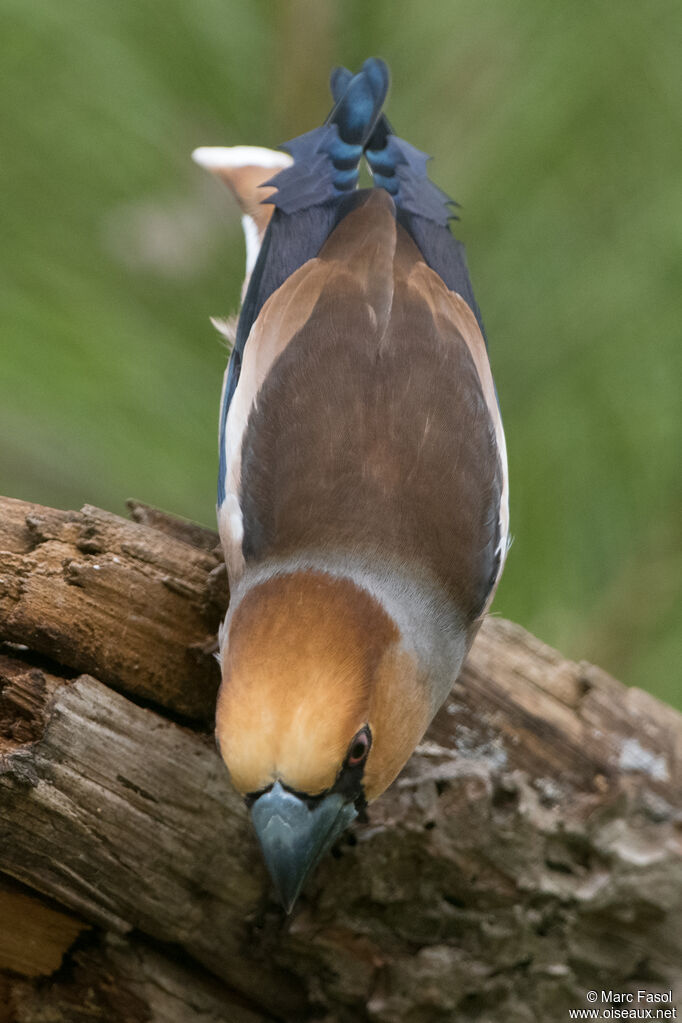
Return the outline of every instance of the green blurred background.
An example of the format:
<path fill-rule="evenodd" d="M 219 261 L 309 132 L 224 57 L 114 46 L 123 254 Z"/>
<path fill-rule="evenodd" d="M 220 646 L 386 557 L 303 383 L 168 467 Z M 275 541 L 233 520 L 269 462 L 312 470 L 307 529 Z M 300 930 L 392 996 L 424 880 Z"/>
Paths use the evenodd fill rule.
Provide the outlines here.
<path fill-rule="evenodd" d="M 682 8 L 677 0 L 547 3 L 542 0 L 435 0 L 431 2 L 171 0 L 88 0 L 0 0 L 2 49 L 0 204 L 2 208 L 0 410 L 0 493 L 63 507 L 94 503 L 121 513 L 129 495 L 213 525 L 217 408 L 225 356 L 207 316 L 235 311 L 244 255 L 239 219 L 227 191 L 189 162 L 196 145 L 276 144 L 319 123 L 328 111 L 327 74 L 337 61 L 355 68 L 371 53 L 388 59 L 394 76 L 388 115 L 403 136 L 435 156 L 431 176 L 463 204 L 456 232 L 467 244 L 472 275 L 488 331 L 510 454 L 513 545 L 495 607 L 573 657 L 593 659 L 623 679 L 680 705 L 682 646 L 680 315 L 682 288 Z"/>

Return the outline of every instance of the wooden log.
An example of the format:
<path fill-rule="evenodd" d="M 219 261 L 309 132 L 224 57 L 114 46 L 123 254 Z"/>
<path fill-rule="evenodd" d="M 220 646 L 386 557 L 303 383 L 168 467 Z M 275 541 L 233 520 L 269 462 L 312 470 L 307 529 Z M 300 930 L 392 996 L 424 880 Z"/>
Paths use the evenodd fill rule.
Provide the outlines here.
<path fill-rule="evenodd" d="M 260 905 L 266 882 L 240 798 L 235 795 L 211 740 L 133 703 L 89 676 L 63 680 L 4 655 L 0 663 L 3 706 L 30 706 L 22 728 L 31 738 L 24 744 L 5 737 L 0 748 L 0 869 L 104 928 L 124 934 L 134 929 L 161 940 L 182 946 L 194 958 L 245 993 L 256 989 L 264 1006 L 297 1009 L 304 1007 L 296 978 L 274 968 L 262 976 L 258 965 L 243 956 L 242 949 L 250 937 L 247 921 Z"/>
<path fill-rule="evenodd" d="M 0 870 L 94 926 L 90 941 L 116 941 L 122 950 L 149 940 L 166 965 L 169 946 L 186 956 L 184 983 L 202 985 L 209 973 L 250 1011 L 269 1019 L 347 1021 L 565 1020 L 570 1008 L 584 1008 L 587 989 L 682 991 L 682 716 L 644 693 L 625 687 L 593 666 L 569 662 L 513 624 L 491 618 L 483 626 L 460 679 L 404 773 L 311 879 L 291 919 L 275 903 L 246 816 L 202 723 L 210 711 L 183 690 L 195 683 L 184 673 L 182 649 L 165 663 L 153 707 L 137 705 L 152 698 L 135 683 L 127 651 L 108 652 L 123 634 L 158 647 L 173 609 L 154 598 L 162 568 L 175 579 L 191 624 L 179 623 L 176 642 L 208 643 L 207 622 L 219 613 L 217 561 L 204 532 L 195 538 L 170 518 L 133 525 L 99 512 L 56 513 L 13 504 L 9 534 L 15 544 L 1 571 L 10 621 L 4 635 L 29 649 L 6 648 L 0 675 Z M 87 602 L 60 596 L 69 584 L 50 544 L 62 544 L 72 557 L 86 524 L 94 524 L 99 551 L 82 554 L 104 564 L 119 556 L 117 584 L 101 587 L 88 579 Z M 35 581 L 45 544 L 49 574 L 71 619 L 71 634 L 54 611 L 46 631 L 32 602 L 45 606 L 45 590 Z M 140 617 L 141 590 L 127 607 L 141 622 L 128 632 L 121 597 L 128 573 L 138 587 L 141 563 L 147 566 L 148 606 Z M 84 645 L 78 615 L 89 612 L 103 632 Z M 76 674 L 83 649 L 94 651 L 99 676 Z M 191 705 L 198 725 L 171 716 Z M 135 557 L 122 548 L 130 529 L 137 540 Z M 69 666 L 70 672 L 40 661 L 37 652 Z M 23 992 L 39 990 L 26 978 Z"/>
<path fill-rule="evenodd" d="M 161 705 L 190 719 L 211 720 L 219 677 L 214 657 L 216 629 L 227 604 L 227 582 L 215 540 L 212 551 L 189 541 L 179 523 L 175 535 L 86 506 L 78 512 L 63 512 L 2 498 L 0 509 L 0 616 L 2 638 L 22 644 L 72 670 L 95 674 L 117 690 Z"/>

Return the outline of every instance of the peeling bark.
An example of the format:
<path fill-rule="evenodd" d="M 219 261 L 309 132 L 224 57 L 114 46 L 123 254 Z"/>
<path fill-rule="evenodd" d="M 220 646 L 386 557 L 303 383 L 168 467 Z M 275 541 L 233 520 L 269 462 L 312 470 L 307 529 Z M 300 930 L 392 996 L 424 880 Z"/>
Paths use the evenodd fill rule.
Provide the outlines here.
<path fill-rule="evenodd" d="M 586 990 L 682 990 L 682 716 L 646 694 L 623 686 L 592 665 L 570 663 L 513 624 L 492 618 L 483 625 L 461 677 L 404 773 L 318 869 L 290 919 L 276 905 L 243 806 L 232 790 L 209 731 L 218 672 L 211 652 L 228 591 L 214 533 L 134 503 L 132 523 L 90 507 L 67 513 L 2 499 L 0 510 L 0 713 L 0 911 L 19 895 L 46 946 L 32 954 L 20 929 L 7 928 L 0 950 L 0 1023 L 78 1023 L 82 1020 L 236 1021 L 305 1020 L 437 1023 L 447 1020 L 563 1022 L 570 1008 L 584 1008 Z"/>
<path fill-rule="evenodd" d="M 0 619 L 3 639 L 22 644 L 73 671 L 90 673 L 130 696 L 151 701 L 192 720 L 209 721 L 213 711 L 219 671 L 212 655 L 216 631 L 227 600 L 226 576 L 214 537 L 213 550 L 191 541 L 190 525 L 179 522 L 173 534 L 87 506 L 78 512 L 62 512 L 3 498 L 0 508 L 0 550 L 2 554 L 2 575 L 0 579 Z M 134 515 L 144 518 L 140 505 L 135 505 Z"/>

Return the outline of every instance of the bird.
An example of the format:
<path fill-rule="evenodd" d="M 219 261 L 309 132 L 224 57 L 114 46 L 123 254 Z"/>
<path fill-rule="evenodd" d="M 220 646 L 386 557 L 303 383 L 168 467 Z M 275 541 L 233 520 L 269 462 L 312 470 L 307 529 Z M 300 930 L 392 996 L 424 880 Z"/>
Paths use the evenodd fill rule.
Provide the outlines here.
<path fill-rule="evenodd" d="M 290 913 L 308 877 L 358 814 L 381 795 L 401 771 L 453 686 L 499 582 L 509 544 L 508 478 L 505 439 L 481 315 L 473 294 L 463 246 L 450 231 L 454 202 L 428 178 L 427 155 L 396 135 L 383 110 L 391 76 L 383 59 L 370 57 L 356 74 L 341 66 L 330 74 L 333 107 L 323 124 L 274 150 L 253 146 L 199 148 L 192 158 L 227 183 L 241 205 L 247 249 L 246 281 L 221 397 L 219 431 L 218 523 L 230 584 L 230 604 L 219 634 L 221 681 L 216 711 L 216 741 L 233 785 L 245 800 L 271 878 L 285 910 Z M 370 187 L 358 185 L 363 160 L 370 171 Z"/>

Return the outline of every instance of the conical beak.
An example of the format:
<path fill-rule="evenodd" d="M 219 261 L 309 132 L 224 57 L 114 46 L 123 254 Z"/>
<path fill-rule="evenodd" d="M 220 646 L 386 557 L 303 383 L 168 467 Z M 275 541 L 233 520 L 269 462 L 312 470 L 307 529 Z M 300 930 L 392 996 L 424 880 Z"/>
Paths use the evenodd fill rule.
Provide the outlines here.
<path fill-rule="evenodd" d="M 290 913 L 308 875 L 357 814 L 353 804 L 347 802 L 337 793 L 330 793 L 314 804 L 312 809 L 300 798 L 282 787 L 277 781 L 271 789 L 256 799 L 251 809 L 251 816 L 268 869 L 286 911 Z"/>

